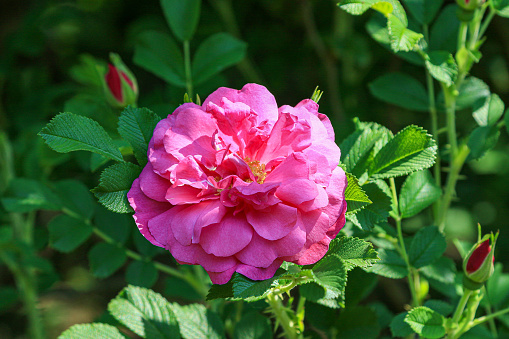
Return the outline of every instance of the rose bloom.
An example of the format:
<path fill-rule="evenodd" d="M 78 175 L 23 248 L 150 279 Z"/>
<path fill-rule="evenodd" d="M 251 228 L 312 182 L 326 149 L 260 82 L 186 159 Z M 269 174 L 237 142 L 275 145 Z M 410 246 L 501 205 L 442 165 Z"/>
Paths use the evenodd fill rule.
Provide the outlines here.
<path fill-rule="evenodd" d="M 228 282 L 235 271 L 251 279 L 260 280 L 271 278 L 284 261 L 305 265 L 315 263 L 325 255 L 331 241 L 345 224 L 346 204 L 344 194 L 347 183 L 344 171 L 339 167 L 340 150 L 334 141 L 334 131 L 328 118 L 318 112 L 318 104 L 307 98 L 294 107 L 286 106 L 278 107 L 274 97 L 265 87 L 255 84 L 246 84 L 241 91 L 222 87 L 210 95 L 201 106 L 191 103 L 182 104 L 169 116 L 158 123 L 148 147 L 148 162 L 128 193 L 128 199 L 135 212 L 134 218 L 141 233 L 153 244 L 167 249 L 180 264 L 200 264 L 208 273 L 213 283 L 222 284 Z"/>

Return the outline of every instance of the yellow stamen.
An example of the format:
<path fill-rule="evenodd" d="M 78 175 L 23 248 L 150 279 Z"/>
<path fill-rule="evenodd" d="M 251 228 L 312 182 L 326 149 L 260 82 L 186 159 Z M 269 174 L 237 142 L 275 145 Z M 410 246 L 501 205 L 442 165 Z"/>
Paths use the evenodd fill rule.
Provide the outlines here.
<path fill-rule="evenodd" d="M 246 157 L 245 160 L 246 162 L 249 166 L 253 174 L 256 178 L 257 183 L 261 184 L 263 183 L 265 179 L 267 174 L 265 171 L 265 164 L 261 163 L 257 160 L 252 161 L 251 162 L 249 157 Z"/>

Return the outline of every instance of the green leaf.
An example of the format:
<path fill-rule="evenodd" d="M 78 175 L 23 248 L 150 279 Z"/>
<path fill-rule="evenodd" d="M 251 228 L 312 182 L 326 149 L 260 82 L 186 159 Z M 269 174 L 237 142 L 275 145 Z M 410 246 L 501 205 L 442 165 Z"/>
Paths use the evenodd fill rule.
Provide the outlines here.
<path fill-rule="evenodd" d="M 509 18 L 509 0 L 492 0 L 491 3 L 492 5 L 493 3 L 493 7 L 498 15 L 504 17 Z"/>
<path fill-rule="evenodd" d="M 509 274 L 503 272 L 503 267 L 502 263 L 496 263 L 493 275 L 489 279 L 486 284 L 487 295 L 492 306 L 499 308 L 505 305 L 509 297 Z"/>
<path fill-rule="evenodd" d="M 372 267 L 366 269 L 366 271 L 380 275 L 389 278 L 396 279 L 400 279 L 406 277 L 408 273 L 407 267 L 405 261 L 400 257 L 396 251 L 392 250 L 378 249 L 378 255 L 380 260 L 375 263 Z"/>
<path fill-rule="evenodd" d="M 53 150 L 62 153 L 67 153 L 73 151 L 84 150 L 100 154 L 116 161 L 123 162 L 122 155 L 113 142 L 111 138 L 101 126 L 95 121 L 91 119 L 71 113 L 65 112 L 56 116 L 38 133 Z"/>
<path fill-rule="evenodd" d="M 425 276 L 429 278 L 434 279 L 445 284 L 453 284 L 456 274 L 456 266 L 453 260 L 449 258 L 442 256 L 435 261 L 431 264 L 420 268 L 420 272 Z"/>
<path fill-rule="evenodd" d="M 413 267 L 418 268 L 432 264 L 436 260 L 441 257 L 445 250 L 447 245 L 445 238 L 436 226 L 431 226 L 420 229 L 413 238 L 408 251 L 409 260 Z"/>
<path fill-rule="evenodd" d="M 135 260 L 130 263 L 127 267 L 126 274 L 126 279 L 129 284 L 137 286 L 149 288 L 153 286 L 156 282 L 159 274 L 153 263 L 144 261 Z"/>
<path fill-rule="evenodd" d="M 222 322 L 218 315 L 210 310 L 205 308 L 205 306 L 201 304 L 193 304 L 182 306 L 175 303 L 172 306 L 178 321 L 182 338 L 187 339 L 207 339 L 224 338 L 224 330 Z"/>
<path fill-rule="evenodd" d="M 131 187 L 133 182 L 139 175 L 141 171 L 141 168 L 131 163 L 118 163 L 107 168 L 101 173 L 99 185 L 95 188 L 92 191 L 99 201 L 103 205 L 110 210 L 117 213 L 129 213 L 133 211 L 127 199 L 127 194 Z"/>
<path fill-rule="evenodd" d="M 485 100 L 480 100 L 474 104 L 474 108 L 473 116 L 479 126 L 491 126 L 497 123 L 502 116 L 503 115 L 505 106 L 503 102 L 497 94 L 492 94 Z"/>
<path fill-rule="evenodd" d="M 93 229 L 91 225 L 86 223 L 82 220 L 65 215 L 58 215 L 49 222 L 48 226 L 50 246 L 59 251 L 67 253 L 72 251 L 87 240 L 93 232 Z"/>
<path fill-rule="evenodd" d="M 429 72 L 435 79 L 449 87 L 455 82 L 458 72 L 458 66 L 453 56 L 447 51 L 433 51 L 428 54 L 425 64 Z"/>
<path fill-rule="evenodd" d="M 401 188 L 399 196 L 399 207 L 401 215 L 404 218 L 412 217 L 436 201 L 440 197 L 442 192 L 440 187 L 437 186 L 434 179 L 428 170 L 415 172 L 408 176 Z"/>
<path fill-rule="evenodd" d="M 393 337 L 407 337 L 413 334 L 414 332 L 410 326 L 404 321 L 406 316 L 407 316 L 408 312 L 404 312 L 395 316 L 392 320 L 390 326 L 391 332 Z"/>
<path fill-rule="evenodd" d="M 445 317 L 452 313 L 454 309 L 452 305 L 442 300 L 438 300 L 430 299 L 425 302 L 423 306 L 427 307 L 439 313 Z"/>
<path fill-rule="evenodd" d="M 378 254 L 371 243 L 362 239 L 353 237 L 348 237 L 341 234 L 331 241 L 327 255 L 335 255 L 341 259 L 345 265 L 346 270 L 350 270 L 356 267 L 366 268 L 370 267 L 379 260 Z"/>
<path fill-rule="evenodd" d="M 62 204 L 70 210 L 76 213 L 85 219 L 89 219 L 93 216 L 96 204 L 89 190 L 82 182 L 75 180 L 63 180 L 55 183 L 55 188 L 62 202 Z"/>
<path fill-rule="evenodd" d="M 491 95 L 488 85 L 481 80 L 472 76 L 465 79 L 460 86 L 458 90 L 459 94 L 456 101 L 456 106 L 457 110 L 459 110 L 473 106 L 476 102 L 485 100 Z"/>
<path fill-rule="evenodd" d="M 287 271 L 280 268 L 275 274 L 272 278 L 266 280 L 258 281 L 252 280 L 242 275 L 237 273 L 233 276 L 232 280 L 233 284 L 233 294 L 235 298 L 241 298 L 245 299 L 249 298 L 249 301 L 253 301 L 258 300 L 263 298 L 270 288 L 275 280 L 276 280 L 281 276 L 287 273 Z"/>
<path fill-rule="evenodd" d="M 378 152 L 373 161 L 372 166 L 369 172 L 373 178 L 389 178 L 404 175 L 427 168 L 432 166 L 435 161 L 437 149 L 436 143 L 428 133 L 423 129 L 414 125 L 410 125 L 401 131 Z"/>
<path fill-rule="evenodd" d="M 15 178 L 10 181 L 9 187 L 1 201 L 4 207 L 7 212 L 22 213 L 38 210 L 51 210 L 56 211 L 62 208 L 63 204 L 59 197 L 54 193 L 50 189 L 40 182 L 35 180 L 22 178 Z"/>
<path fill-rule="evenodd" d="M 196 301 L 200 302 L 203 301 L 203 296 L 198 293 L 194 287 L 189 284 L 189 283 L 178 278 L 172 277 L 170 276 L 165 279 L 165 287 L 164 292 L 166 296 L 171 298 L 182 299 L 190 301 Z M 223 285 L 212 285 L 215 286 L 225 286 Z M 230 296 L 233 296 L 232 292 Z M 231 292 L 231 285 L 230 290 Z"/>
<path fill-rule="evenodd" d="M 233 279 L 228 282 L 228 283 L 221 285 L 217 284 L 213 284 L 210 288 L 206 297 L 206 300 L 223 299 L 229 298 L 233 298 L 234 297 L 233 292 Z"/>
<path fill-rule="evenodd" d="M 387 184 L 381 181 L 376 181 L 362 186 L 369 198 L 373 203 L 366 206 L 355 214 L 348 214 L 347 218 L 359 227 L 366 231 L 370 231 L 378 222 L 386 221 L 389 216 L 389 212 L 391 209 L 391 200 L 388 194 L 384 190 L 383 186 Z"/>
<path fill-rule="evenodd" d="M 168 24 L 177 38 L 182 41 L 187 41 L 191 40 L 195 32 L 199 20 L 201 0 L 188 0 L 184 1 L 178 0 L 161 0 L 162 9 Z"/>
<path fill-rule="evenodd" d="M 144 338 L 160 339 L 169 338 L 179 338 L 179 329 L 172 305 L 164 298 L 159 294 L 151 290 L 130 285 L 123 290 L 119 295 L 108 304 L 108 311 L 120 322 L 138 335 Z"/>
<path fill-rule="evenodd" d="M 7 286 L 0 288 L 0 312 L 1 312 L 12 306 L 14 304 L 19 300 L 18 290 L 15 288 Z"/>
<path fill-rule="evenodd" d="M 216 74 L 227 68 L 236 64 L 242 60 L 245 56 L 248 44 L 226 33 L 216 33 L 204 41 L 198 48 L 194 56 L 192 63 L 192 73 L 193 83 L 197 85 L 207 80 Z"/>
<path fill-rule="evenodd" d="M 91 324 L 82 324 L 74 325 L 61 334 L 57 339 L 95 339 L 99 338 L 104 339 L 123 339 L 128 338 L 121 333 L 116 327 L 107 324 L 95 323 Z"/>
<path fill-rule="evenodd" d="M 100 230 L 109 236 L 117 242 L 123 244 L 128 240 L 132 228 L 137 232 L 132 216 L 124 214 L 120 214 L 112 212 L 100 205 L 97 205 L 96 213 L 94 219 L 94 225 Z"/>
<path fill-rule="evenodd" d="M 236 324 L 234 334 L 234 339 L 261 339 L 270 338 L 272 335 L 272 328 L 269 319 L 255 312 L 250 312 L 243 315 L 239 322 Z"/>
<path fill-rule="evenodd" d="M 134 229 L 132 233 L 133 239 L 134 244 L 137 251 L 146 257 L 152 257 L 156 255 L 165 251 L 163 248 L 154 245 L 148 240 L 136 229 Z"/>
<path fill-rule="evenodd" d="M 404 9 L 402 5 L 396 0 L 341 0 L 338 4 L 340 8 L 353 15 L 360 15 L 367 11 L 367 10 L 371 8 L 379 12 L 385 16 L 392 14 L 397 17 L 405 26 L 408 24 L 406 14 Z"/>
<path fill-rule="evenodd" d="M 452 4 L 445 7 L 440 13 L 431 27 L 430 33 L 429 50 L 444 50 L 452 53 L 456 53 L 458 32 L 460 24 L 457 15 L 458 6 Z"/>
<path fill-rule="evenodd" d="M 312 271 L 314 275 L 314 281 L 325 290 L 325 299 L 335 299 L 339 297 L 342 304 L 344 301 L 344 290 L 346 286 L 347 276 L 347 271 L 345 266 L 339 256 L 333 255 L 329 255 L 320 260 L 318 263 L 313 266 Z"/>
<path fill-rule="evenodd" d="M 481 126 L 474 129 L 470 135 L 467 144 L 470 150 L 470 151 L 467 161 L 479 159 L 484 156 L 486 152 L 493 148 L 497 143 L 500 135 L 500 131 L 496 125 L 491 126 Z"/>
<path fill-rule="evenodd" d="M 408 10 L 417 21 L 421 24 L 428 24 L 432 22 L 441 7 L 443 3 L 443 0 L 402 0 Z"/>
<path fill-rule="evenodd" d="M 171 84 L 180 87 L 186 87 L 184 67 L 184 62 L 180 48 L 176 44 L 171 37 L 167 34 L 155 31 L 145 31 L 138 36 L 133 59 L 134 63 Z"/>
<path fill-rule="evenodd" d="M 91 270 L 94 276 L 98 278 L 105 278 L 111 275 L 123 266 L 127 258 L 124 250 L 114 245 L 107 243 L 98 243 L 92 248 L 88 254 L 90 265 Z"/>
<path fill-rule="evenodd" d="M 147 162 L 147 153 L 149 141 L 152 137 L 155 128 L 158 122 L 161 120 L 159 116 L 146 108 L 136 108 L 128 105 L 121 114 L 119 118 L 118 132 L 132 147 L 135 156 L 140 166 L 144 166 Z"/>
<path fill-rule="evenodd" d="M 336 324 L 337 332 L 340 338 L 351 339 L 374 339 L 379 337 L 380 329 L 376 314 L 370 307 L 363 306 L 346 307 L 340 314 Z"/>
<path fill-rule="evenodd" d="M 439 313 L 434 311 L 426 307 L 421 306 L 411 309 L 405 318 L 405 322 L 409 324 L 412 329 L 418 334 L 425 338 L 442 338 L 445 334 L 445 329 L 444 324 L 445 320 L 443 316 Z"/>
<path fill-rule="evenodd" d="M 409 76 L 403 73 L 394 72 L 386 74 L 378 78 L 369 85 L 370 92 L 377 98 L 381 100 L 410 110 L 425 111 L 429 110 L 429 105 L 427 93 L 424 87 L 420 82 Z"/>
<path fill-rule="evenodd" d="M 419 41 L 423 38 L 423 34 L 413 31 L 407 28 L 405 23 L 402 22 L 397 16 L 393 15 L 388 15 L 388 27 L 389 31 L 391 48 L 396 52 L 402 51 L 407 52 L 411 51 L 419 47 Z"/>
<path fill-rule="evenodd" d="M 348 173 L 346 173 L 348 185 L 345 191 L 345 199 L 347 203 L 348 209 L 347 213 L 352 213 L 372 203 L 370 199 L 359 185 L 358 180 L 356 177 Z"/>

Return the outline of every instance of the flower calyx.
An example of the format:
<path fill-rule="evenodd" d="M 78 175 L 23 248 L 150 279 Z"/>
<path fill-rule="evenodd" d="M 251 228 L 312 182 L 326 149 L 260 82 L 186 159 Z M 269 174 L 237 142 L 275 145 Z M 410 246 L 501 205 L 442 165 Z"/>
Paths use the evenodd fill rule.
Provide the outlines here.
<path fill-rule="evenodd" d="M 494 271 L 494 254 L 498 232 L 496 234 L 490 233 L 481 238 L 480 235 L 480 225 L 479 227 L 479 238 L 476 244 L 471 249 L 465 257 L 463 263 L 464 278 L 463 283 L 464 287 L 471 290 L 476 290 L 482 287 L 483 284 L 490 278 Z"/>

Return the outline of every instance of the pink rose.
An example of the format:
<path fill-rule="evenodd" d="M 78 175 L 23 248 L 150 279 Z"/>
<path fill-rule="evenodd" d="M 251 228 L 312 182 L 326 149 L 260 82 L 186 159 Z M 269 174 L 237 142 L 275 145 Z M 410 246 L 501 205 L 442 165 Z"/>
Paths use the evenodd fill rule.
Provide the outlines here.
<path fill-rule="evenodd" d="M 344 225 L 346 206 L 344 192 L 347 182 L 344 171 L 339 167 L 340 151 L 334 140 L 334 131 L 328 118 L 318 112 L 318 104 L 308 99 L 302 101 L 295 107 L 283 106 L 278 109 L 274 96 L 264 87 L 256 84 L 246 84 L 241 91 L 222 87 L 210 95 L 201 106 L 190 103 L 183 104 L 172 114 L 158 123 L 148 148 L 148 163 L 128 193 L 128 199 L 135 212 L 134 217 L 141 232 L 152 244 L 168 249 L 178 262 L 184 264 L 199 264 L 207 271 L 213 283 L 222 284 L 228 282 L 235 271 L 255 280 L 270 279 L 284 261 L 305 265 L 317 262 L 327 252 L 330 242 Z"/>

